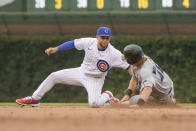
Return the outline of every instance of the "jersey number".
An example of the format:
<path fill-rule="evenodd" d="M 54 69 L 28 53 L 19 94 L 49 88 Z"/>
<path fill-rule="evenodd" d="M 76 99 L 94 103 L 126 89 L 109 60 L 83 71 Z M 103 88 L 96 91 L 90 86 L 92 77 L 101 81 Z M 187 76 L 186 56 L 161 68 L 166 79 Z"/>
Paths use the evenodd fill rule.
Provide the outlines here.
<path fill-rule="evenodd" d="M 153 66 L 152 74 L 153 72 L 156 76 L 157 73 L 160 77 L 160 78 L 162 82 L 164 78 L 163 71 L 155 62 L 155 66 Z"/>

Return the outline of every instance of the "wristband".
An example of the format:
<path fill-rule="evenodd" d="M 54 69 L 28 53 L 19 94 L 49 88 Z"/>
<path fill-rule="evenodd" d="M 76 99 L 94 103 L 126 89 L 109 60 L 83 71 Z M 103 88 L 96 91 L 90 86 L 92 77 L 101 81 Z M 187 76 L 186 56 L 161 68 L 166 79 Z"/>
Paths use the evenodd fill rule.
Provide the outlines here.
<path fill-rule="evenodd" d="M 126 89 L 124 92 L 125 95 L 127 95 L 131 96 L 132 92 L 132 90 L 130 89 Z"/>
<path fill-rule="evenodd" d="M 145 103 L 145 101 L 141 98 L 140 98 L 137 103 L 139 105 L 144 105 Z"/>

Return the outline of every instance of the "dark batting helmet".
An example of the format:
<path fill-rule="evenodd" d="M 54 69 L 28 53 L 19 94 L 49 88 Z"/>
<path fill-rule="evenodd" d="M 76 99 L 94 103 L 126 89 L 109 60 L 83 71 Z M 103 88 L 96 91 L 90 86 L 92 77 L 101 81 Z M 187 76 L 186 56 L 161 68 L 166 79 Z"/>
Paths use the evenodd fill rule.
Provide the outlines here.
<path fill-rule="evenodd" d="M 131 64 L 135 64 L 136 63 L 143 58 L 144 54 L 142 48 L 140 46 L 133 44 L 129 45 L 128 45 L 125 47 L 123 52 L 125 57 L 126 58 L 128 63 Z"/>

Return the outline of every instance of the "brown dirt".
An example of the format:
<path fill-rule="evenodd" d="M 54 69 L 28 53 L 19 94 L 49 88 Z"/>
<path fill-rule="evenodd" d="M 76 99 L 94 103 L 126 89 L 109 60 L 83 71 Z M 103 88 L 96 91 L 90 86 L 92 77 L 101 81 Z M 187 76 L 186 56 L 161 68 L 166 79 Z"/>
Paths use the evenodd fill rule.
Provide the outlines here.
<path fill-rule="evenodd" d="M 158 107 L 134 108 L 117 106 L 104 108 L 90 108 L 87 106 L 50 106 L 30 107 L 8 106 L 0 106 L 0 130 L 3 131 L 89 131 L 101 131 L 105 130 L 112 131 L 186 131 L 195 131 L 196 127 L 196 107 L 166 107 L 162 108 Z"/>

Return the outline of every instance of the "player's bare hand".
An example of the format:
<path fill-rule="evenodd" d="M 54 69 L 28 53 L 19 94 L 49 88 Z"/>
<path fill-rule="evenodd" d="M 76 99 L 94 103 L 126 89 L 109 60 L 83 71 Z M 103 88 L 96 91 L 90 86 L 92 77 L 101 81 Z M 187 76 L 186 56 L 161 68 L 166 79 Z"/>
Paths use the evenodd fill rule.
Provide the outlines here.
<path fill-rule="evenodd" d="M 46 48 L 45 52 L 48 56 L 57 52 L 58 50 L 58 48 L 56 47 L 51 47 L 47 49 Z"/>
<path fill-rule="evenodd" d="M 121 102 L 122 102 L 126 101 L 130 99 L 130 96 L 129 95 L 125 95 L 121 100 Z"/>

